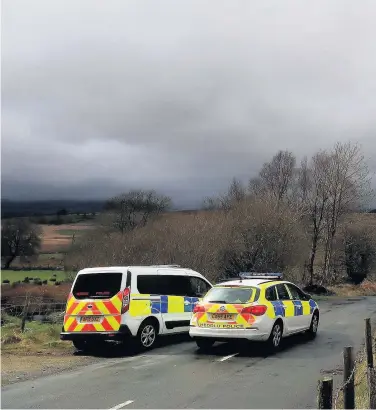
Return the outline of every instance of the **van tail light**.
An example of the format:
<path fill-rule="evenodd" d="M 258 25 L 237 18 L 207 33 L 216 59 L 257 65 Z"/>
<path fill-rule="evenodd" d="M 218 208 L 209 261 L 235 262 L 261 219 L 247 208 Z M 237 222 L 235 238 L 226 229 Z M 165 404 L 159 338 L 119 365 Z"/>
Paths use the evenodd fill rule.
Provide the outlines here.
<path fill-rule="evenodd" d="M 204 313 L 205 311 L 205 307 L 202 305 L 200 305 L 196 304 L 193 310 L 193 313 Z"/>
<path fill-rule="evenodd" d="M 130 304 L 130 288 L 128 287 L 129 288 L 125 288 L 123 292 L 122 303 L 121 313 L 123 314 L 127 312 L 129 310 Z"/>
<path fill-rule="evenodd" d="M 260 316 L 264 315 L 267 310 L 267 306 L 263 305 L 256 305 L 254 306 L 245 307 L 241 313 L 251 314 L 255 316 Z"/>

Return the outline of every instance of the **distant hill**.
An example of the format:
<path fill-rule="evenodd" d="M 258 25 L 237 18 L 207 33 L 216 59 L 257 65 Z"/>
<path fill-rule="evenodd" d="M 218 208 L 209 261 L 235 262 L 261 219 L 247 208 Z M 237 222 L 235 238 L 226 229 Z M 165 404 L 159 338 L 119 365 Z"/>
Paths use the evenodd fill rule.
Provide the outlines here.
<path fill-rule="evenodd" d="M 105 200 L 88 200 L 84 201 L 76 200 L 51 200 L 29 201 L 14 201 L 7 199 L 1 199 L 1 218 L 22 217 L 34 216 L 55 215 L 61 210 L 65 210 L 69 213 L 94 213 L 102 211 Z"/>

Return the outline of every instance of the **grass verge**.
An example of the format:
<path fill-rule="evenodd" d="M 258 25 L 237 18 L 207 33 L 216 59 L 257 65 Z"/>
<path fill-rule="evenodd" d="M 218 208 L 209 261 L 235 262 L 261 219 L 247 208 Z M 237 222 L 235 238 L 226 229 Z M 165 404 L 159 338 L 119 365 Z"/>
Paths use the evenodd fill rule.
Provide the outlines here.
<path fill-rule="evenodd" d="M 369 396 L 367 376 L 367 365 L 366 354 L 365 349 L 362 349 L 357 358 L 355 373 L 354 377 L 355 393 L 355 409 L 365 409 L 369 408 Z M 340 391 L 338 398 L 338 401 L 336 405 L 336 409 L 340 409 L 344 408 L 343 391 Z M 376 331 L 373 337 L 373 351 L 374 363 L 376 366 Z"/>
<path fill-rule="evenodd" d="M 36 322 L 26 322 L 25 333 L 21 333 L 21 319 L 3 315 L 4 323 L 1 328 L 1 385 L 4 386 L 13 383 L 32 379 L 73 369 L 83 365 L 90 364 L 98 360 L 94 357 L 88 356 L 75 355 L 72 343 L 60 341 L 61 324 L 44 324 Z"/>
<path fill-rule="evenodd" d="M 25 331 L 21 333 L 21 318 L 4 315 L 3 316 L 4 323 L 1 328 L 1 344 L 2 354 L 5 353 L 19 354 L 48 353 L 52 350 L 65 350 L 72 347 L 68 344 L 60 341 L 60 333 L 62 324 L 48 324 L 32 321 L 34 322 L 26 322 Z"/>
<path fill-rule="evenodd" d="M 335 296 L 344 297 L 367 296 L 376 296 L 376 282 L 367 280 L 365 280 L 359 285 L 344 284 L 331 287 L 327 287 L 330 291 L 334 292 Z"/>

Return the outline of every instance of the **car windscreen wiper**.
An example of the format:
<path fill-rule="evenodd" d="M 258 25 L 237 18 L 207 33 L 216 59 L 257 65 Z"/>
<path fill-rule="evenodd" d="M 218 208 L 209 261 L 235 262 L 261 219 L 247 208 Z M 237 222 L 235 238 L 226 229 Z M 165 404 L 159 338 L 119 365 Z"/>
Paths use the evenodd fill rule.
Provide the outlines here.
<path fill-rule="evenodd" d="M 227 302 L 223 300 L 211 300 L 207 302 L 210 303 L 219 303 L 226 304 Z"/>

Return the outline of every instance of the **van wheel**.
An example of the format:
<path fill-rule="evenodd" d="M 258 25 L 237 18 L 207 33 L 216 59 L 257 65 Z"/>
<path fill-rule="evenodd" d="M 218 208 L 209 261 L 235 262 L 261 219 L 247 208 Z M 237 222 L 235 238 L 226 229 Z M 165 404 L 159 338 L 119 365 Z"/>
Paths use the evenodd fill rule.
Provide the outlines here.
<path fill-rule="evenodd" d="M 140 326 L 137 337 L 139 346 L 142 350 L 146 350 L 150 349 L 154 347 L 156 343 L 158 331 L 157 332 L 157 327 L 153 320 L 148 320 L 144 322 Z"/>
<path fill-rule="evenodd" d="M 215 342 L 215 340 L 211 339 L 202 338 L 198 338 L 195 340 L 198 348 L 205 351 L 209 350 L 214 344 Z"/>
<path fill-rule="evenodd" d="M 283 325 L 281 321 L 277 320 L 274 324 L 268 340 L 267 343 L 268 351 L 273 352 L 277 351 L 280 349 L 282 340 L 283 330 Z"/>
<path fill-rule="evenodd" d="M 74 340 L 73 343 L 74 346 L 77 350 L 82 351 L 87 351 L 91 349 L 93 345 L 86 340 L 82 339 L 83 340 Z"/>

